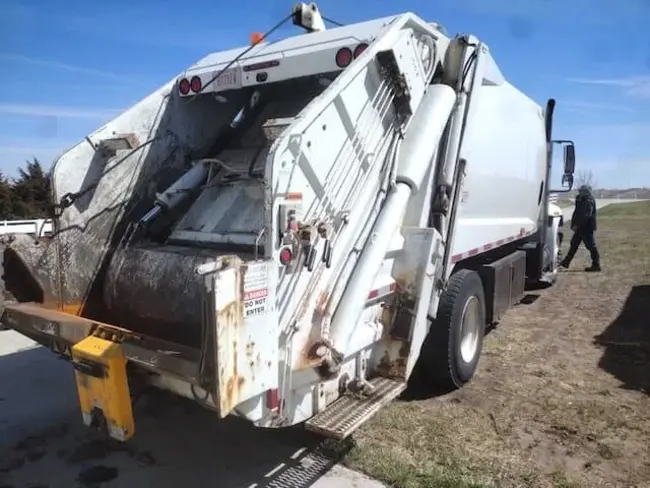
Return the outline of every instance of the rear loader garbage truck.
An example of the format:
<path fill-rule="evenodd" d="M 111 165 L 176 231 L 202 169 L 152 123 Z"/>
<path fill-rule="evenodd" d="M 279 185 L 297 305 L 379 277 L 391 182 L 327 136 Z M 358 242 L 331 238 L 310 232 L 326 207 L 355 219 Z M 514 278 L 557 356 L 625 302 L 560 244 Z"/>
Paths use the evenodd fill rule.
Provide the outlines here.
<path fill-rule="evenodd" d="M 432 386 L 458 389 L 475 375 L 487 324 L 494 323 L 523 296 L 525 285 L 555 282 L 562 213 L 548 200 L 553 147 L 564 149 L 563 186 L 571 188 L 575 162 L 574 144 L 552 139 L 554 100 L 541 107 L 506 80 L 486 44 L 471 35 L 449 36 L 441 26 L 408 13 L 327 29 L 315 4 L 297 4 L 287 18 L 302 32 L 274 43 L 261 38 L 246 47 L 210 54 L 71 148 L 56 160 L 51 171 L 54 231 L 48 238 L 17 235 L 4 249 L 3 286 L 12 299 L 3 303 L 2 323 L 66 357 L 74 369 L 83 421 L 122 441 L 136 433 L 130 396 L 141 388 L 158 387 L 192 399 L 221 416 L 238 415 L 261 427 L 280 427 L 305 422 L 307 429 L 342 439 L 403 391 L 415 367 Z"/>

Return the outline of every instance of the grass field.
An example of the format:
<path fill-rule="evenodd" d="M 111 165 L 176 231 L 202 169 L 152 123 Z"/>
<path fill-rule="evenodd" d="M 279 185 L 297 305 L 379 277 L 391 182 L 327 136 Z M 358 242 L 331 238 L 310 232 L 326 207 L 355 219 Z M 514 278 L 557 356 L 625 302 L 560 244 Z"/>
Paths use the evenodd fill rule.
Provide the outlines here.
<path fill-rule="evenodd" d="M 476 378 L 463 389 L 443 397 L 413 401 L 398 401 L 383 410 L 355 436 L 355 446 L 348 455 L 346 463 L 397 488 L 544 487 L 650 487 L 650 249 L 650 202 L 611 205 L 599 211 L 598 241 L 601 249 L 604 272 L 590 275 L 581 271 L 588 262 L 588 252 L 581 250 L 569 269 L 551 289 L 531 293 L 525 303 L 513 308 L 487 338 Z"/>

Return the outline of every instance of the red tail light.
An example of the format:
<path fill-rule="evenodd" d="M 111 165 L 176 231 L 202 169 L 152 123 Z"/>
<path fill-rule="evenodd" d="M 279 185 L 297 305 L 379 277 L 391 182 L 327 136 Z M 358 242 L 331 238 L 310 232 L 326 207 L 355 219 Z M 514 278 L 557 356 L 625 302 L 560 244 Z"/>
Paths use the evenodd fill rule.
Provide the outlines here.
<path fill-rule="evenodd" d="M 179 92 L 183 95 L 187 95 L 189 92 L 191 87 L 188 79 L 184 78 L 180 80 L 179 85 Z"/>
<path fill-rule="evenodd" d="M 360 43 L 355 49 L 353 55 L 354 59 L 355 59 L 361 55 L 365 50 L 368 46 L 368 44 L 364 43 Z"/>
<path fill-rule="evenodd" d="M 286 266 L 287 265 L 292 261 L 293 257 L 291 249 L 289 247 L 285 247 L 280 251 L 279 255 L 279 259 L 281 264 Z"/>
<path fill-rule="evenodd" d="M 269 389 L 266 393 L 266 407 L 271 410 L 275 410 L 279 408 L 280 403 L 279 398 L 279 394 L 278 389 Z"/>
<path fill-rule="evenodd" d="M 193 76 L 190 83 L 191 90 L 195 93 L 199 93 L 201 90 L 202 86 L 202 82 L 199 76 Z"/>
<path fill-rule="evenodd" d="M 335 60 L 338 67 L 343 68 L 347 67 L 351 62 L 353 58 L 353 54 L 351 50 L 347 47 L 343 47 L 337 51 Z"/>

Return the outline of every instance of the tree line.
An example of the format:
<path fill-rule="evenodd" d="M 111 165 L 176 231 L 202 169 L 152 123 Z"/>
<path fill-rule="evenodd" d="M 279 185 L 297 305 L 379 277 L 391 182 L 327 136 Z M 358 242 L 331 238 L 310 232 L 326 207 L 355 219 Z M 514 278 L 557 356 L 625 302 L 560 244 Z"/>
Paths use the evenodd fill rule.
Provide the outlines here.
<path fill-rule="evenodd" d="M 36 157 L 31 161 L 27 161 L 25 166 L 19 169 L 17 178 L 9 178 L 0 171 L 0 220 L 25 219 L 50 218 L 50 182 L 48 172 L 44 171 L 42 166 Z"/>

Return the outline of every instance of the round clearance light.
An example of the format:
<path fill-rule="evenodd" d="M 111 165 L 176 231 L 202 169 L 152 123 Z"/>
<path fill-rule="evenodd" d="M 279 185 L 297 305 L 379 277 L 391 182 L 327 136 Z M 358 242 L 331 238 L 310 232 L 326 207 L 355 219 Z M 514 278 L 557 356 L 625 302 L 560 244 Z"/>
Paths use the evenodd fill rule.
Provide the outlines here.
<path fill-rule="evenodd" d="M 355 59 L 361 55 L 366 49 L 368 46 L 368 44 L 366 43 L 361 43 L 355 48 L 354 53 L 353 55 Z"/>
<path fill-rule="evenodd" d="M 287 265 L 292 261 L 293 256 L 291 251 L 290 248 L 286 247 L 280 251 L 279 255 L 279 259 L 281 264 L 286 266 Z"/>
<path fill-rule="evenodd" d="M 193 76 L 190 83 L 191 89 L 194 93 L 199 93 L 201 90 L 202 86 L 202 82 L 199 76 Z"/>
<path fill-rule="evenodd" d="M 339 68 L 344 68 L 348 66 L 351 62 L 353 58 L 352 52 L 349 48 L 345 47 L 338 50 L 336 54 L 336 63 Z"/>
<path fill-rule="evenodd" d="M 185 78 L 184 78 L 180 80 L 179 85 L 179 91 L 181 95 L 186 95 L 189 93 L 190 89 L 190 81 Z"/>

